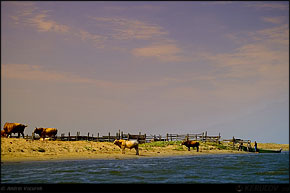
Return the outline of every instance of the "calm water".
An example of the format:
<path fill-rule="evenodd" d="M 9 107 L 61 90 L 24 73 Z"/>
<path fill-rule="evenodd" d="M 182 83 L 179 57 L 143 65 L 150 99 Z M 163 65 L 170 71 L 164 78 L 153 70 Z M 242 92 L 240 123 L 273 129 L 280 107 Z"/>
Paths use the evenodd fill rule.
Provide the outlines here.
<path fill-rule="evenodd" d="M 34 183 L 39 183 L 43 184 L 48 183 L 129 183 L 217 183 L 289 183 L 289 152 L 283 152 L 280 154 L 238 154 L 216 155 L 203 155 L 179 157 L 167 158 L 148 158 L 117 160 L 97 160 L 65 161 L 34 162 L 8 163 L 1 164 L 1 179 L 2 183 L 21 183 L 25 184 Z"/>

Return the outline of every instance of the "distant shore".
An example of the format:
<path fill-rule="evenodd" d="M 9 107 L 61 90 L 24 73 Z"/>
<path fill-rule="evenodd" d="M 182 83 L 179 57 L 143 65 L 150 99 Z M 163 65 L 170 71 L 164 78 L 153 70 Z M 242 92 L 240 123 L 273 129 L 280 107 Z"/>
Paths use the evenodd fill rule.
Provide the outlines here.
<path fill-rule="evenodd" d="M 28 140 L 21 138 L 20 139 L 14 138 L 1 138 L 1 162 L 11 162 L 34 161 L 64 160 L 100 159 L 125 159 L 153 157 L 160 157 L 183 156 L 191 155 L 214 154 L 230 154 L 235 153 L 244 154 L 249 152 L 233 150 L 225 146 L 216 146 L 209 143 L 205 144 L 201 143 L 200 148 L 200 152 L 197 152 L 196 149 L 188 151 L 185 146 L 181 146 L 176 142 L 154 142 L 139 145 L 139 151 L 140 155 L 135 155 L 135 150 L 126 149 L 125 154 L 121 154 L 120 148 L 110 142 L 75 141 L 50 141 Z M 289 151 L 289 144 L 258 143 L 258 148 L 271 149 L 283 149 L 283 151 Z"/>

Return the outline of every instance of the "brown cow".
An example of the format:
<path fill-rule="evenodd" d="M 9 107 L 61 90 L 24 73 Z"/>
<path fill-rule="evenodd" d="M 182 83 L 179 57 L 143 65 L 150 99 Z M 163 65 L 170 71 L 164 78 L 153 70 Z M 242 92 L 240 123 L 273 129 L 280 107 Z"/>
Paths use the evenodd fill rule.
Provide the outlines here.
<path fill-rule="evenodd" d="M 57 133 L 57 129 L 55 128 L 35 128 L 34 133 L 38 134 L 38 135 L 44 139 L 46 136 L 51 137 L 55 137 Z"/>
<path fill-rule="evenodd" d="M 5 132 L 4 136 L 5 134 L 8 138 L 11 137 L 12 132 L 13 133 L 18 133 L 18 138 L 20 138 L 20 134 L 22 134 L 23 139 L 24 137 L 24 130 L 26 126 L 27 128 L 27 125 L 25 125 L 18 123 L 10 123 L 6 122 L 4 126 L 4 130 Z M 2 136 L 2 131 L 1 134 Z"/>
<path fill-rule="evenodd" d="M 197 149 L 197 153 L 199 150 L 199 144 L 200 146 L 199 142 L 187 140 L 188 141 L 183 141 L 181 145 L 186 145 L 184 146 L 188 147 L 188 151 L 190 151 L 190 147 L 194 148 L 195 146 Z"/>
<path fill-rule="evenodd" d="M 138 141 L 131 141 L 125 140 L 119 139 L 121 140 L 116 140 L 115 139 L 114 144 L 120 147 L 122 151 L 122 154 L 125 154 L 125 148 L 126 148 L 130 149 L 135 148 L 136 152 L 136 155 L 139 155 L 138 144 L 139 144 Z"/>
<path fill-rule="evenodd" d="M 5 130 L 1 130 L 1 137 L 6 137 L 6 135 Z"/>

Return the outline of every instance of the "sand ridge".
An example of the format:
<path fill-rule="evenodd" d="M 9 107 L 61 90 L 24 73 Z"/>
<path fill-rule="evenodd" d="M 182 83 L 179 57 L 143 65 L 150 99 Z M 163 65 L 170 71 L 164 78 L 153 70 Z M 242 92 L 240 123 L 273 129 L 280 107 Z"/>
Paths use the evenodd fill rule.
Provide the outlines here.
<path fill-rule="evenodd" d="M 126 154 L 121 154 L 121 149 L 111 142 L 76 141 L 51 141 L 29 140 L 21 138 L 1 138 L 1 162 L 35 161 L 50 160 L 69 160 L 92 159 L 129 159 L 134 158 L 134 159 L 150 157 L 179 156 L 189 155 L 212 154 L 237 153 L 248 153 L 234 150 L 228 150 L 218 149 L 212 146 L 204 145 L 200 145 L 200 152 L 196 152 L 196 150 L 187 151 L 187 148 L 178 144 L 173 144 L 161 147 L 150 146 L 150 144 L 143 144 L 139 145 L 139 151 L 140 155 L 135 155 L 136 153 L 135 149 L 125 149 Z M 289 150 L 289 145 L 285 144 L 274 144 L 274 149 L 278 149 L 283 148 L 283 150 Z M 263 144 L 258 144 L 258 147 L 262 148 Z M 268 143 L 267 145 L 268 149 L 270 146 Z"/>

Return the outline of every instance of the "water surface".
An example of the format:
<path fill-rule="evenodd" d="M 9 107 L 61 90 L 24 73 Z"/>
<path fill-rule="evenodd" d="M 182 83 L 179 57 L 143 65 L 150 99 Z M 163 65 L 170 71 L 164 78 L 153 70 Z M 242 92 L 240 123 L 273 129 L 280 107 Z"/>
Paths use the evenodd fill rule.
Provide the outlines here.
<path fill-rule="evenodd" d="M 279 154 L 266 153 L 268 154 L 225 154 L 184 156 L 178 157 L 129 159 L 119 160 L 89 160 L 67 161 L 54 161 L 7 163 L 1 164 L 1 183 L 14 183 L 33 184 L 38 183 L 42 184 L 67 183 L 138 183 L 209 183 L 217 184 L 226 183 L 289 183 L 289 152 L 283 152 Z"/>

